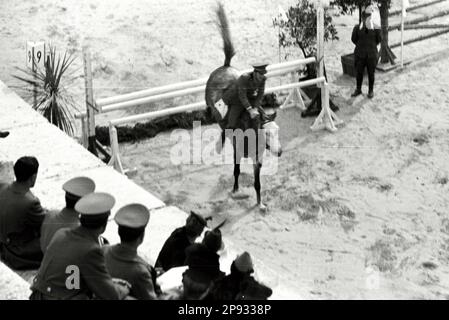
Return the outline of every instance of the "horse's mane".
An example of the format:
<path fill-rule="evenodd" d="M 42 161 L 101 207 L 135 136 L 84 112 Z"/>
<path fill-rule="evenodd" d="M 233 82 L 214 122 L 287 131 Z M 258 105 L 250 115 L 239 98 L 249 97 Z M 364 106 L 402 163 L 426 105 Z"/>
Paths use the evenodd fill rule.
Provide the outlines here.
<path fill-rule="evenodd" d="M 217 7 L 216 11 L 217 17 L 217 21 L 216 23 L 222 36 L 225 56 L 225 61 L 223 65 L 229 67 L 232 58 L 236 53 L 232 42 L 229 25 L 227 17 L 224 8 L 223 4 L 221 2 L 217 2 Z"/>

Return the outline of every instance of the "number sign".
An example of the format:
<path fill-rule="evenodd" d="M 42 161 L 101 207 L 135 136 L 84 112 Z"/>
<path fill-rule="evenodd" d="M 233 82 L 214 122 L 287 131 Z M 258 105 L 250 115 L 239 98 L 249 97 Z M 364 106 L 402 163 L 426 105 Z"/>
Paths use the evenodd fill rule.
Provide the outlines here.
<path fill-rule="evenodd" d="M 42 42 L 33 42 L 29 41 L 26 46 L 26 50 L 27 54 L 26 59 L 26 64 L 27 68 L 29 68 L 33 70 L 43 69 L 45 65 L 46 53 L 46 51 L 45 42 L 41 41 Z"/>

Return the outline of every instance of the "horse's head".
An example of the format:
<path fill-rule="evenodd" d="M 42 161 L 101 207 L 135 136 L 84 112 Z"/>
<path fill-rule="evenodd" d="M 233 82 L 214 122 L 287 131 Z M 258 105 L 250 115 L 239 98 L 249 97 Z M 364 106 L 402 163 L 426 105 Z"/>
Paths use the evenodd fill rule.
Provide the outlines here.
<path fill-rule="evenodd" d="M 279 134 L 279 127 L 274 120 L 276 116 L 276 113 L 275 113 L 267 118 L 272 119 L 264 124 L 263 127 L 265 134 L 266 144 L 266 148 L 274 155 L 278 157 L 282 156 L 282 148 L 280 143 Z"/>
<path fill-rule="evenodd" d="M 282 148 L 280 143 L 279 134 L 279 126 L 276 124 L 275 119 L 277 115 L 277 109 L 279 108 L 280 104 L 275 93 L 270 94 L 266 94 L 262 102 L 263 113 L 263 128 L 265 131 L 266 144 L 266 148 L 271 151 L 271 153 L 279 157 L 281 156 L 282 152 Z"/>

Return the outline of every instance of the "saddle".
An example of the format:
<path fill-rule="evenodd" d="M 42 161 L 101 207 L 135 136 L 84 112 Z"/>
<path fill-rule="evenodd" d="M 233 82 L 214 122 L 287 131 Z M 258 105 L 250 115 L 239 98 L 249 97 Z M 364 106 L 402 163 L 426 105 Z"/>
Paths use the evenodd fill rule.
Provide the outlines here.
<path fill-rule="evenodd" d="M 252 120 L 247 112 L 243 112 L 239 120 L 239 126 L 237 126 L 243 130 L 246 130 L 250 128 L 261 128 L 265 124 L 272 121 L 276 118 L 276 110 L 281 106 L 277 101 L 276 96 L 273 92 L 269 94 L 266 94 L 263 98 L 261 105 L 258 109 L 260 116 Z M 229 107 L 221 99 L 215 103 L 215 107 L 212 111 L 213 117 L 215 118 L 222 129 L 233 129 L 228 126 L 228 115 Z M 267 108 L 275 111 L 273 112 L 266 112 Z"/>

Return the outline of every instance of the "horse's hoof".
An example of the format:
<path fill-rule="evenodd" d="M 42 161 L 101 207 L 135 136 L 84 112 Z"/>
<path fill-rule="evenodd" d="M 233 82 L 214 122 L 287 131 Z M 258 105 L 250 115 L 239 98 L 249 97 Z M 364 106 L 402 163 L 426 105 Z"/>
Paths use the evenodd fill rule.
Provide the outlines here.
<path fill-rule="evenodd" d="M 265 204 L 261 203 L 259 205 L 259 209 L 262 213 L 266 213 L 268 210 L 268 208 Z"/>

